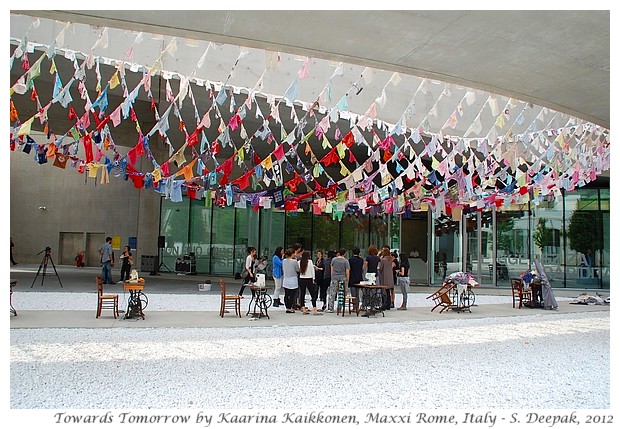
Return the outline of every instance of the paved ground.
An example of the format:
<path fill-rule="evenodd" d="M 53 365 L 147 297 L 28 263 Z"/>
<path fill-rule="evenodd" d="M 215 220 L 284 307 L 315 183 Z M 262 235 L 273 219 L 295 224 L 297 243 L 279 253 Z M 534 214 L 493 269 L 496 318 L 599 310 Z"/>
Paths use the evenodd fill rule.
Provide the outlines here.
<path fill-rule="evenodd" d="M 321 317 L 284 314 L 283 307 L 270 309 L 269 319 L 254 320 L 245 316 L 249 299 L 249 290 L 242 302 L 242 318 L 229 314 L 220 319 L 216 311 L 148 311 L 145 320 L 114 318 L 109 313 L 98 319 L 94 317 L 96 302 L 94 297 L 92 311 L 23 310 L 17 308 L 18 317 L 11 317 L 11 328 L 123 327 L 139 328 L 152 327 L 229 327 L 288 325 L 320 325 L 381 323 L 398 321 L 466 319 L 537 314 L 549 314 L 550 310 L 536 309 L 514 309 L 511 304 L 492 304 L 473 307 L 471 313 L 446 311 L 440 314 L 437 309 L 432 313 L 429 308 L 411 308 L 407 311 L 385 311 L 385 316 L 359 317 L 347 314 L 344 318 L 333 314 L 326 314 Z M 95 277 L 101 270 L 95 267 L 56 266 L 56 271 L 49 265 L 44 276 L 41 270 L 37 276 L 38 265 L 18 265 L 11 267 L 10 277 L 18 282 L 15 290 L 20 293 L 39 292 L 88 293 L 96 294 Z M 219 294 L 218 277 L 199 275 L 179 275 L 172 273 L 162 273 L 156 276 L 144 275 L 146 282 L 145 292 L 155 300 L 157 294 L 184 294 L 209 295 L 216 299 Z M 576 305 L 560 300 L 558 309 L 555 313 L 602 311 L 609 311 L 610 306 L 596 306 Z M 509 288 L 491 288 L 477 287 L 476 295 L 510 296 L 511 292 Z M 575 297 L 585 290 L 574 289 L 554 289 L 556 297 Z M 414 286 L 411 292 L 431 295 L 438 287 Z M 240 285 L 240 280 L 225 278 L 232 292 L 236 291 Z M 210 292 L 199 291 L 198 284 L 210 280 L 213 286 Z M 121 285 L 106 285 L 107 292 L 123 293 Z M 609 296 L 609 291 L 589 290 L 590 295 L 598 292 L 605 296 Z M 118 280 L 118 269 L 113 274 Z"/>

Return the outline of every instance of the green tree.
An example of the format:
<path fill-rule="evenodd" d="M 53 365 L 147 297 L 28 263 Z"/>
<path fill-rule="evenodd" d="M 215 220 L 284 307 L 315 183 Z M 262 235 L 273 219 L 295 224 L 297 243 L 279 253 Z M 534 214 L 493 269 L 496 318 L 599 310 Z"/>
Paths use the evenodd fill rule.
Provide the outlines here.
<path fill-rule="evenodd" d="M 511 216 L 503 219 L 498 219 L 496 226 L 497 236 L 497 245 L 498 249 L 503 250 L 507 256 L 512 253 L 513 236 L 512 232 L 514 228 L 514 220 Z"/>
<path fill-rule="evenodd" d="M 602 250 L 602 242 L 599 238 L 597 224 L 596 212 L 585 210 L 575 210 L 571 216 L 567 230 L 567 234 L 569 241 L 569 248 L 581 253 L 586 253 L 587 249 L 596 250 Z"/>
<path fill-rule="evenodd" d="M 552 243 L 553 235 L 553 230 L 546 227 L 547 219 L 543 218 L 539 218 L 536 227 L 532 236 L 533 240 L 537 247 L 541 250 L 541 254 L 544 253 L 544 247 Z"/>

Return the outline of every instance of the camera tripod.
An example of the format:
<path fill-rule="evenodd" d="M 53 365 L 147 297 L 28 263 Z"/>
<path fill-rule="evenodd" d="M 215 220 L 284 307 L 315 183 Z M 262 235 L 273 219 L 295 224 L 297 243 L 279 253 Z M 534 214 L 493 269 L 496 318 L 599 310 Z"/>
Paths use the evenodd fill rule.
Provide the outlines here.
<path fill-rule="evenodd" d="M 43 285 L 47 270 L 48 262 L 50 262 L 54 270 L 56 277 L 57 277 L 61 287 L 63 287 L 59 276 L 54 263 L 51 256 L 51 247 L 47 247 L 36 255 L 44 254 L 43 259 L 39 267 L 36 275 L 31 286 L 31 288 L 33 287 L 35 282 L 41 271 L 43 269 L 42 277 L 41 281 L 41 285 Z"/>

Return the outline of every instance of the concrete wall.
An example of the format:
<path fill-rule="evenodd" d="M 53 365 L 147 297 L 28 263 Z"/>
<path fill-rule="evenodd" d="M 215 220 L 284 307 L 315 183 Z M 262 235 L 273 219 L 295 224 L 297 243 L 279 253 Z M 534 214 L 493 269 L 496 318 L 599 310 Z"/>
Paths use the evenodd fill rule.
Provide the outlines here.
<path fill-rule="evenodd" d="M 157 254 L 157 237 L 159 229 L 160 196 L 152 189 L 135 189 L 132 181 L 111 175 L 108 184 L 100 184 L 100 176 L 95 179 L 79 173 L 68 162 L 65 169 L 55 167 L 51 157 L 46 164 L 39 165 L 34 158 L 34 151 L 28 154 L 17 151 L 10 153 L 10 234 L 15 242 L 14 257 L 18 263 L 41 263 L 44 254 L 36 255 L 47 246 L 51 247 L 53 260 L 56 264 L 73 263 L 73 258 L 78 250 L 87 250 L 91 253 L 94 246 L 90 237 L 120 236 L 122 246 L 126 245 L 129 236 L 137 236 L 137 250 L 134 255 L 136 261 L 144 254 Z M 142 157 L 135 166 L 142 171 L 149 171 L 148 161 Z M 96 255 L 88 255 L 87 260 L 88 265 L 98 265 Z M 32 133 L 34 139 L 43 142 L 44 135 Z"/>

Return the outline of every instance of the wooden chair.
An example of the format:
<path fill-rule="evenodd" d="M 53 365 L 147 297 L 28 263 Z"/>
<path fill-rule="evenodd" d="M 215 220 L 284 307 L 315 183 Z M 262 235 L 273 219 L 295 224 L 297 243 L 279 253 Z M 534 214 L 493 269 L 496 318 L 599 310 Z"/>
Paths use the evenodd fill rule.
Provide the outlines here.
<path fill-rule="evenodd" d="M 358 298 L 348 293 L 349 291 L 347 287 L 346 283 L 343 282 L 343 295 L 344 299 L 342 307 L 339 305 L 337 308 L 337 314 L 340 314 L 341 309 L 343 318 L 345 314 L 345 310 L 348 306 L 348 314 L 352 314 L 353 311 L 359 317 L 359 309 Z"/>
<path fill-rule="evenodd" d="M 357 297 L 350 295 L 346 295 L 345 298 L 345 305 L 348 306 L 348 311 L 351 315 L 354 311 L 356 315 L 359 316 L 359 306 L 358 297 Z"/>
<path fill-rule="evenodd" d="M 437 291 L 427 297 L 426 299 L 432 299 L 435 305 L 431 310 L 432 313 L 436 308 L 441 307 L 440 313 L 447 309 L 453 306 L 452 298 L 451 300 L 452 291 L 455 287 L 455 283 L 449 281 L 444 283 Z"/>
<path fill-rule="evenodd" d="M 98 301 L 96 318 L 99 318 L 103 309 L 112 309 L 114 314 L 114 319 L 120 314 L 118 309 L 119 295 L 117 294 L 105 294 L 103 288 L 102 276 L 98 275 L 97 274 L 96 279 L 98 297 Z"/>
<path fill-rule="evenodd" d="M 518 308 L 520 309 L 524 304 L 531 307 L 532 303 L 532 290 L 523 290 L 523 280 L 520 278 L 511 278 L 510 281 L 511 281 L 512 297 L 513 308 L 515 308 L 518 299 Z"/>
<path fill-rule="evenodd" d="M 240 318 L 241 318 L 240 302 L 241 298 L 239 295 L 226 295 L 226 285 L 224 279 L 220 277 L 221 300 L 220 311 L 219 315 L 223 318 L 225 313 L 229 311 L 226 310 L 235 310 L 235 314 Z"/>

